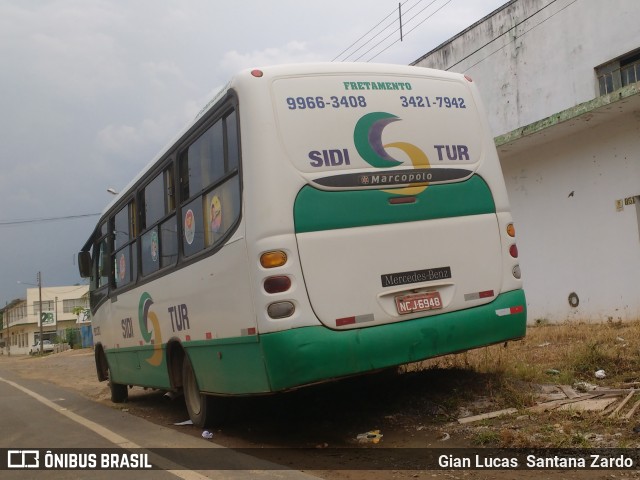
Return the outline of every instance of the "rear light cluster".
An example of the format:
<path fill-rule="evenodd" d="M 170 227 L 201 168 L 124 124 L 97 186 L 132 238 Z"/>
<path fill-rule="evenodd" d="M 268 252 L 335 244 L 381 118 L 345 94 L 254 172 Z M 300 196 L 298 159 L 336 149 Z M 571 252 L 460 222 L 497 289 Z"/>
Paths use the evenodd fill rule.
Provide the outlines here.
<path fill-rule="evenodd" d="M 266 293 L 271 294 L 283 293 L 289 291 L 292 285 L 291 278 L 286 275 L 273 275 L 265 278 L 263 282 L 263 288 Z M 292 301 L 287 300 L 270 303 L 267 307 L 267 312 L 270 318 L 275 319 L 286 318 L 292 316 L 295 311 L 295 306 Z M 280 250 L 276 250 L 263 253 L 260 257 L 260 263 L 263 268 L 268 269 L 277 268 L 283 266 L 287 263 L 288 258 L 285 252 Z"/>
<path fill-rule="evenodd" d="M 513 259 L 518 259 L 518 249 L 516 244 L 512 243 L 509 248 L 509 253 Z M 515 228 L 513 223 L 509 223 L 506 228 L 506 233 L 510 238 L 515 239 Z M 519 264 L 516 264 L 512 270 L 512 275 L 517 279 L 521 279 L 521 272 Z"/>

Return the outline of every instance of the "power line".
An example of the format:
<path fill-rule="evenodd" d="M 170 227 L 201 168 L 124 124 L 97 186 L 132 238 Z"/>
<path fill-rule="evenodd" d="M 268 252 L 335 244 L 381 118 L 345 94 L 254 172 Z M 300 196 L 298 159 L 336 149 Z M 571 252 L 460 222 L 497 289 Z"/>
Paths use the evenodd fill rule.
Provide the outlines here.
<path fill-rule="evenodd" d="M 404 37 L 408 36 L 408 35 L 427 20 L 429 19 L 452 1 L 453 0 L 448 0 L 438 8 L 432 13 L 421 21 L 414 27 L 410 30 L 405 33 Z M 392 46 L 396 44 L 400 40 L 396 40 L 379 52 L 365 61 L 369 62 L 387 50 Z M 433 0 L 433 1 L 415 15 L 408 20 L 405 24 L 406 27 L 409 23 L 413 20 L 421 13 L 432 5 L 437 0 Z M 366 54 L 381 43 L 381 41 L 364 54 Z M 383 40 L 384 42 L 390 35 Z M 397 32 L 398 30 L 395 31 L 391 33 Z"/>
<path fill-rule="evenodd" d="M 91 217 L 101 215 L 101 213 L 93 213 L 89 214 L 72 215 L 57 217 L 49 217 L 33 219 L 16 220 L 0 221 L 0 226 L 11 226 L 29 224 L 51 222 L 67 220 L 81 218 Z"/>
<path fill-rule="evenodd" d="M 365 41 L 354 50 L 351 50 L 381 25 L 388 19 L 397 12 L 401 11 L 401 7 L 409 2 L 408 0 L 403 3 L 399 4 L 399 8 L 390 13 L 366 33 L 339 54 L 332 60 L 334 61 L 350 50 L 352 51 L 345 56 L 339 61 L 345 61 L 352 57 L 376 40 L 380 36 L 396 24 L 395 19 L 388 23 L 376 33 Z M 425 0 L 419 0 L 402 13 L 402 18 L 399 26 L 394 29 L 388 34 L 357 57 L 352 61 L 358 61 L 382 45 L 394 35 L 413 22 L 426 10 L 434 4 L 438 0 L 433 0 L 406 21 L 402 21 L 409 12 L 419 6 Z M 443 8 L 449 4 L 453 0 L 447 0 L 433 12 L 421 20 L 412 28 L 403 35 L 404 38 L 433 16 Z M 399 38 L 383 48 L 365 61 L 369 62 L 403 39 Z"/>
<path fill-rule="evenodd" d="M 516 28 L 520 25 L 539 13 L 556 2 L 558 0 L 552 0 L 552 1 L 538 10 L 514 25 L 510 28 L 501 34 L 495 37 L 468 55 L 446 68 L 447 71 L 469 58 L 478 52 Z"/>
<path fill-rule="evenodd" d="M 548 17 L 524 32 L 518 36 L 514 37 L 514 41 L 516 38 L 520 38 L 525 35 L 532 30 L 536 28 L 544 23 L 573 4 L 577 2 L 577 0 L 573 0 L 573 1 L 552 14 Z M 505 48 L 508 44 L 506 44 L 496 50 L 480 60 L 467 68 L 467 71 L 479 64 L 501 50 Z M 454 66 L 454 64 L 450 67 L 446 69 L 448 70 Z M 542 7 L 545 8 L 547 7 Z M 461 60 L 462 61 L 465 59 Z"/>
<path fill-rule="evenodd" d="M 395 14 L 397 10 L 395 9 L 380 21 L 373 27 L 363 35 L 332 59 L 332 62 L 337 60 L 341 55 L 345 53 L 359 42 L 386 20 L 391 16 Z M 346 57 L 341 61 L 343 61 L 350 56 L 354 54 L 352 53 Z M 405 5 L 410 0 L 406 0 L 402 5 Z M 386 30 L 388 27 L 387 25 L 382 31 Z M 374 38 L 380 34 L 376 34 L 373 38 Z"/>
<path fill-rule="evenodd" d="M 394 10 L 390 13 L 377 24 L 332 60 L 334 61 L 343 54 L 356 45 L 379 26 L 390 17 L 401 11 L 401 7 L 409 3 L 409 0 L 405 0 L 403 3 L 399 4 L 399 8 Z M 351 57 L 364 48 L 387 30 L 397 23 L 397 19 L 393 19 L 377 33 L 361 45 L 339 61 L 347 61 Z M 404 15 L 407 14 L 425 0 L 417 0 L 417 2 L 404 11 Z M 372 48 L 373 48 L 386 40 L 395 33 L 401 30 L 401 27 L 398 27 Z M 358 60 L 372 50 L 370 49 L 353 61 Z M 425 9 L 433 3 L 438 0 L 433 0 Z"/>

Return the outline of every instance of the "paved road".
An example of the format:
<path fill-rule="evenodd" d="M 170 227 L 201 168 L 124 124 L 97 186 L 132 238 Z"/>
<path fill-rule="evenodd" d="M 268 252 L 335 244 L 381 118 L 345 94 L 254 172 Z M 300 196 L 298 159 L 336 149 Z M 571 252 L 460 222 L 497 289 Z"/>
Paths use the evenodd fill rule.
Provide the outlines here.
<path fill-rule="evenodd" d="M 58 470 L 6 470 L 0 472 L 3 480 L 41 478 L 49 480 L 79 478 L 112 479 L 116 474 L 119 479 L 183 479 L 187 480 L 220 479 L 242 480 L 255 478 L 296 480 L 317 478 L 299 472 L 287 470 L 275 470 L 273 465 L 221 447 L 209 441 L 197 438 L 151 423 L 122 411 L 90 401 L 73 392 L 50 384 L 18 377 L 7 369 L 0 367 L 0 448 L 5 449 L 42 449 L 40 462 L 46 449 L 94 449 L 99 459 L 102 452 L 145 453 L 153 465 L 160 466 L 163 470 L 131 471 L 117 470 L 88 471 Z M 195 454 L 215 459 L 214 466 L 224 470 L 205 470 L 193 471 L 184 468 L 179 459 Z M 0 465 L 7 464 L 8 458 L 1 458 Z M 8 454 L 3 450 L 2 455 Z"/>

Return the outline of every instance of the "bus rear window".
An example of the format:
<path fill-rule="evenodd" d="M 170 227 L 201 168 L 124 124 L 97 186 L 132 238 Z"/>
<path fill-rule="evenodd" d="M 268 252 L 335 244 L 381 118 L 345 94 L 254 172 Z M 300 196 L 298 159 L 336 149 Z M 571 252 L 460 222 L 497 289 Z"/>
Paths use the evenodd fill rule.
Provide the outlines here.
<path fill-rule="evenodd" d="M 443 166 L 447 167 L 476 168 L 483 155 L 483 127 L 468 86 L 460 80 L 423 77 L 389 76 L 373 75 L 369 76 L 355 75 L 350 77 L 330 76 L 284 79 L 273 82 L 275 107 L 280 127 L 281 143 L 291 161 L 299 171 L 310 173 L 372 168 L 376 169 L 432 167 Z"/>

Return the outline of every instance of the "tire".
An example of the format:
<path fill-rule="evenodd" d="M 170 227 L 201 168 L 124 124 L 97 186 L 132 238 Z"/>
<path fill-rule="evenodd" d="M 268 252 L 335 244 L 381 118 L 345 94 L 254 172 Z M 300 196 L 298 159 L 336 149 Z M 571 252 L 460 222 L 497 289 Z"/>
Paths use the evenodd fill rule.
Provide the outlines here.
<path fill-rule="evenodd" d="M 201 428 L 220 423 L 220 413 L 214 397 L 207 395 L 201 393 L 190 361 L 188 355 L 185 355 L 182 366 L 182 373 L 183 391 L 185 402 L 189 416 L 193 424 Z"/>
<path fill-rule="evenodd" d="M 111 395 L 111 401 L 114 403 L 125 403 L 128 399 L 128 390 L 127 385 L 119 384 L 112 381 L 112 377 L 110 368 L 109 367 L 108 379 Z"/>

